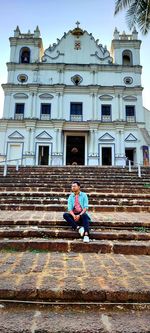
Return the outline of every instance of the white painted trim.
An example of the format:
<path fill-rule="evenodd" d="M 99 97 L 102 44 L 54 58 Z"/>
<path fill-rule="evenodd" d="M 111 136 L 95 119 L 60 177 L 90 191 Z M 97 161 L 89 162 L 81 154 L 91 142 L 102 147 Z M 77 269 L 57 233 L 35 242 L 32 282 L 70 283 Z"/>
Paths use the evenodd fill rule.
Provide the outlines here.
<path fill-rule="evenodd" d="M 101 167 L 102 165 L 102 148 L 111 148 L 112 153 L 111 156 L 112 154 L 111 158 L 112 156 L 111 161 L 111 165 L 114 166 L 115 164 L 115 145 L 114 143 L 110 144 L 112 143 L 99 143 L 99 158 L 100 156 L 99 163 Z"/>
<path fill-rule="evenodd" d="M 7 142 L 7 160 L 20 159 L 19 161 L 19 165 L 21 165 L 22 161 L 23 153 L 23 144 L 24 146 L 23 142 Z M 15 155 L 11 156 L 10 155 L 11 151 L 11 147 L 14 146 L 19 147 L 18 152 L 18 156 L 16 157 L 13 156 Z M 9 164 L 13 164 L 13 165 L 15 164 L 16 166 L 16 161 L 11 161 L 7 163 Z"/>
<path fill-rule="evenodd" d="M 36 146 L 35 157 L 36 155 L 35 160 L 35 165 L 40 165 L 38 164 L 39 156 L 39 147 L 42 146 L 48 146 L 49 148 L 49 156 L 48 165 L 51 165 L 52 163 L 52 143 L 42 142 L 38 142 L 37 141 Z"/>

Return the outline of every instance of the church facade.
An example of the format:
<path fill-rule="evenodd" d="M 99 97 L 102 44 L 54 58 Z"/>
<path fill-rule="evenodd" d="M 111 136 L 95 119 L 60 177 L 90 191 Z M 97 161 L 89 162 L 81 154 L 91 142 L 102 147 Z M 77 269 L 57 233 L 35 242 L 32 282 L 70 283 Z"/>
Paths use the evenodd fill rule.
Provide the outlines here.
<path fill-rule="evenodd" d="M 19 164 L 28 165 L 95 165 L 124 166 L 129 159 L 133 165 L 149 165 L 150 141 L 150 112 L 143 108 L 141 78 L 142 68 L 140 64 L 140 50 L 141 42 L 135 29 L 130 35 L 120 34 L 115 28 L 110 51 L 96 40 L 91 33 L 81 29 L 78 21 L 75 28 L 66 33 L 55 43 L 44 50 L 39 28 L 35 29 L 34 33 L 21 33 L 18 26 L 14 32 L 14 36 L 10 38 L 10 60 L 7 64 L 8 74 L 7 83 L 2 85 L 5 96 L 3 117 L 0 121 L 0 161 L 8 160 L 8 164 L 14 164 L 18 160 Z"/>

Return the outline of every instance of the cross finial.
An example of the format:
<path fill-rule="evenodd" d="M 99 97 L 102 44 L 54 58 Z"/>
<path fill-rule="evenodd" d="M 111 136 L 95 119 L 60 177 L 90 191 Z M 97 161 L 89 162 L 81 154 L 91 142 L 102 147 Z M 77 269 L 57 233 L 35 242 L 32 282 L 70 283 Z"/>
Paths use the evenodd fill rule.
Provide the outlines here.
<path fill-rule="evenodd" d="M 77 28 L 79 28 L 80 22 L 78 21 L 76 22 Z"/>

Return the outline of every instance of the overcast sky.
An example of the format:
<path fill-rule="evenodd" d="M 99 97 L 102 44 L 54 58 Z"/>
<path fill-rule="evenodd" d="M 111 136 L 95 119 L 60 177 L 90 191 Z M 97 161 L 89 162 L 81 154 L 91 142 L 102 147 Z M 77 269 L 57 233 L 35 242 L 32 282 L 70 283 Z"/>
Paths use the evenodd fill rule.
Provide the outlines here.
<path fill-rule="evenodd" d="M 94 36 L 104 46 L 106 45 L 109 51 L 115 27 L 122 33 L 124 31 L 130 33 L 126 23 L 124 12 L 114 17 L 114 12 L 115 0 L 46 0 L 39 1 L 35 0 L 27 0 L 23 1 L 17 0 L 0 0 L 1 15 L 0 26 L 1 45 L 0 60 L 0 84 L 7 82 L 7 73 L 6 62 L 9 62 L 10 53 L 9 42 L 9 37 L 13 36 L 15 28 L 18 24 L 22 33 L 27 33 L 29 29 L 32 34 L 38 24 L 45 49 L 51 44 L 55 43 L 57 38 L 61 38 L 64 33 L 75 27 L 75 23 L 77 20 L 81 23 L 80 26 L 83 30 L 86 30 Z M 141 65 L 143 66 L 142 85 L 144 89 L 143 94 L 143 105 L 150 110 L 150 39 L 150 33 L 146 38 L 139 33 L 139 37 L 142 41 L 141 52 Z M 2 116 L 3 104 L 3 91 L 0 87 L 0 116 Z"/>

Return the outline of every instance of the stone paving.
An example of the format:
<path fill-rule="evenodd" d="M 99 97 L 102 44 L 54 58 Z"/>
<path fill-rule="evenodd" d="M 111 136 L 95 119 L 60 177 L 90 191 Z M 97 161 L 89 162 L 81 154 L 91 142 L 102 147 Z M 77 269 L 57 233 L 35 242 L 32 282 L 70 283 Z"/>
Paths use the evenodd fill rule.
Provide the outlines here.
<path fill-rule="evenodd" d="M 150 289 L 150 255 L 129 255 L 110 253 L 82 253 L 82 241 L 80 240 L 79 244 L 80 248 L 78 252 L 51 252 L 38 249 L 22 252 L 16 251 L 12 248 L 0 251 L 0 333 L 150 333 Z M 23 211 L 0 211 L 2 224 L 13 222 L 40 222 L 41 226 L 43 221 L 63 221 L 63 212 Z M 126 224 L 131 223 L 141 223 L 148 225 L 150 224 L 150 214 L 145 212 L 141 213 L 118 213 L 112 212 L 108 213 L 104 212 L 94 213 L 92 211 L 91 216 L 93 222 L 106 222 Z M 55 305 L 28 305 L 31 301 L 40 302 L 55 302 Z M 10 300 L 19 301 L 25 301 L 28 303 L 23 305 L 9 304 Z M 67 302 L 71 302 L 73 304 L 67 308 Z M 99 301 L 103 305 L 96 305 Z M 66 303 L 61 306 L 59 302 Z M 73 241 L 77 243 L 78 239 Z M 28 242 L 32 241 L 28 238 Z M 93 301 L 95 305 L 91 305 Z M 129 304 L 133 302 L 137 304 Z M 78 307 L 75 303 L 79 303 Z"/>
<path fill-rule="evenodd" d="M 7 210 L 9 211 L 0 211 L 1 216 L 1 220 L 12 220 L 16 221 L 27 220 L 42 220 L 40 221 L 49 220 L 62 220 L 63 212 L 56 212 L 36 211 L 11 211 Z M 141 222 L 141 221 L 150 223 L 150 214 L 146 212 L 134 212 L 130 213 L 122 212 L 121 213 L 117 212 L 98 212 L 94 213 L 92 211 L 90 214 L 92 221 L 113 221 L 114 223 L 118 221 L 127 222 L 129 221 L 134 222 Z"/>
<path fill-rule="evenodd" d="M 53 301 L 77 301 L 126 302 L 130 301 L 135 302 L 150 302 L 150 256 L 136 256 L 132 255 L 128 256 L 123 255 L 90 253 L 69 253 L 47 252 L 37 253 L 37 251 L 29 252 L 17 252 L 13 253 L 1 251 L 0 256 L 0 298 L 9 299 L 13 299 L 34 300 L 41 299 Z"/>
<path fill-rule="evenodd" d="M 17 306 L 0 303 L 0 333 L 150 333 L 150 305 L 114 305 L 113 307 L 105 304 L 97 306 L 89 306 L 84 305 L 78 306 L 62 306 L 58 305 L 52 306 L 44 306 L 40 305 L 36 306 L 32 305 L 21 305 Z"/>

